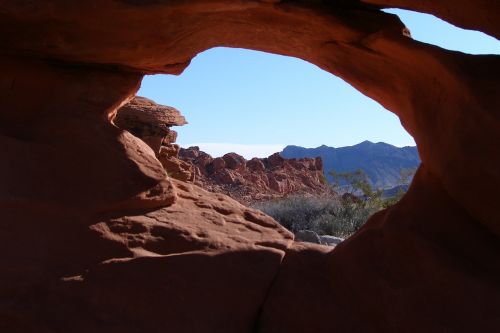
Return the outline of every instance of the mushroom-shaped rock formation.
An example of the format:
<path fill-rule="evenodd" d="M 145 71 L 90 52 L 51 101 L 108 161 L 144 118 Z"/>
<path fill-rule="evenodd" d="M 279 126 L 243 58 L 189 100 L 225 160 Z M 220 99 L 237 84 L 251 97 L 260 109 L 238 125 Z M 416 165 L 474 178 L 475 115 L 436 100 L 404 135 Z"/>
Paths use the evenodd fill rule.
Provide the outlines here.
<path fill-rule="evenodd" d="M 170 177 L 185 181 L 193 181 L 195 174 L 193 170 L 193 166 L 179 159 L 178 156 L 180 147 L 174 143 L 178 134 L 169 128 L 173 126 L 181 126 L 187 124 L 186 120 L 177 109 L 168 106 L 160 105 L 149 99 L 140 96 L 136 96 L 122 107 L 118 109 L 114 122 L 119 128 L 126 130 L 130 132 L 150 146 Z"/>
<path fill-rule="evenodd" d="M 496 0 L 467 1 L 367 0 L 320 1 L 270 1 L 196 0 L 190 1 L 130 0 L 72 1 L 0 1 L 0 34 L 1 84 L 0 139 L 2 158 L 0 165 L 0 327 L 3 332 L 231 332 L 492 332 L 500 328 L 500 222 L 497 205 L 500 182 L 500 98 L 500 57 L 492 55 L 473 56 L 413 41 L 398 18 L 379 9 L 397 7 L 432 13 L 459 26 L 475 28 L 500 38 L 500 17 Z M 229 199 L 169 178 L 152 150 L 144 142 L 111 124 L 117 109 L 134 96 L 145 73 L 180 73 L 197 53 L 215 46 L 241 47 L 298 57 L 308 61 L 345 80 L 396 114 L 417 143 L 423 161 L 406 196 L 396 205 L 373 216 L 360 231 L 331 251 L 320 246 L 298 244 L 272 220 Z"/>
<path fill-rule="evenodd" d="M 177 109 L 169 106 L 160 105 L 151 100 L 144 97 L 136 96 L 133 99 L 119 109 L 114 123 L 121 128 L 128 129 L 134 134 L 138 136 L 147 135 L 168 135 L 171 126 L 181 126 L 187 124 L 186 120 Z"/>
<path fill-rule="evenodd" d="M 176 134 L 172 135 L 173 130 L 169 129 L 173 126 L 181 126 L 187 124 L 186 120 L 177 109 L 168 106 L 160 105 L 149 99 L 140 96 L 136 96 L 118 110 L 114 123 L 120 128 L 130 132 L 144 141 L 158 154 L 163 143 L 168 144 L 175 142 Z M 170 143 L 172 137 L 175 139 Z"/>

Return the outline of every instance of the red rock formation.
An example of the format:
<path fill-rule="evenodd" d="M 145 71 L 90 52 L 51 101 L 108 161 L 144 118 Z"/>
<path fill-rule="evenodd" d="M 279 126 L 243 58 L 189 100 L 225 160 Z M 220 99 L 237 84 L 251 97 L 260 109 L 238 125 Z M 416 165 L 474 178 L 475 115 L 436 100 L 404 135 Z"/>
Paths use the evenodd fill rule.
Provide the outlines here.
<path fill-rule="evenodd" d="M 167 145 L 175 142 L 177 136 L 176 132 L 170 129 L 173 126 L 181 126 L 187 124 L 185 118 L 181 115 L 179 111 L 172 107 L 160 105 L 151 100 L 140 96 L 136 96 L 119 109 L 114 120 L 114 124 L 120 128 L 128 131 L 140 138 L 150 146 L 157 155 L 162 145 Z"/>
<path fill-rule="evenodd" d="M 284 197 L 288 195 L 304 194 L 317 195 L 331 193 L 330 187 L 324 181 L 322 162 L 320 158 L 290 159 L 284 159 L 277 153 L 263 159 L 255 158 L 248 161 L 237 153 L 229 153 L 220 158 L 214 158 L 202 151 L 197 147 L 191 147 L 187 149 L 180 149 L 179 158 L 193 166 L 196 176 L 195 184 L 212 192 L 223 193 L 243 203 L 251 203 L 256 201 L 267 200 Z"/>
<path fill-rule="evenodd" d="M 178 156 L 180 147 L 174 144 L 178 133 L 170 129 L 173 126 L 181 126 L 187 124 L 186 120 L 175 108 L 158 104 L 153 101 L 143 97 L 136 96 L 126 104 L 119 108 L 114 123 L 120 128 L 128 131 L 138 137 L 152 148 L 168 175 L 176 179 L 187 181 L 193 181 L 194 177 L 193 166 L 179 159 Z"/>
<path fill-rule="evenodd" d="M 1 96 L 3 104 L 0 113 L 0 210 L 0 327 L 3 332 L 210 332 L 322 332 L 331 331 L 424 332 L 496 331 L 500 325 L 500 261 L 500 211 L 496 206 L 500 184 L 499 95 L 500 60 L 498 56 L 474 56 L 443 49 L 411 40 L 397 17 L 377 10 L 381 7 L 401 6 L 435 14 L 461 26 L 475 27 L 500 38 L 499 14 L 494 0 L 468 1 L 365 0 L 325 1 L 257 1 L 199 0 L 189 1 L 133 0 L 69 1 L 50 0 L 41 2 L 13 1 L 0 3 Z M 415 137 L 423 163 L 406 197 L 395 206 L 374 216 L 356 235 L 328 253 L 321 247 L 304 247 L 292 243 L 289 235 L 272 221 L 229 200 L 168 178 L 152 150 L 138 139 L 111 124 L 117 109 L 137 92 L 143 73 L 180 73 L 194 55 L 213 46 L 242 47 L 299 57 L 339 76 L 398 115 L 404 127 Z"/>

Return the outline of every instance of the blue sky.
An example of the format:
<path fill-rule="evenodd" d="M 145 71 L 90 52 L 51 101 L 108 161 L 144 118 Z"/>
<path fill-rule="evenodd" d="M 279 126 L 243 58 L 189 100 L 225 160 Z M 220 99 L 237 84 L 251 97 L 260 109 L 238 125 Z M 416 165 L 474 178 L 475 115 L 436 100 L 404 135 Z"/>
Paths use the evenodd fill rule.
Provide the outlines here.
<path fill-rule="evenodd" d="M 366 140 L 377 142 L 383 141 L 398 146 L 415 145 L 413 139 L 402 127 L 397 117 L 372 100 L 362 94 L 340 79 L 307 62 L 298 59 L 242 49 L 216 48 L 204 52 L 195 57 L 189 67 L 180 76 L 156 75 L 145 77 L 138 94 L 152 99 L 158 103 L 175 107 L 183 113 L 189 124 L 175 129 L 179 134 L 177 142 L 184 147 L 196 145 L 214 156 L 220 156 L 233 150 L 247 158 L 267 156 L 290 144 L 308 147 L 316 147 L 323 144 L 336 147 L 353 145 Z M 500 42 L 482 33 L 460 29 L 430 15 L 398 10 L 389 10 L 399 16 L 409 28 L 414 39 L 452 50 L 475 54 L 500 54 Z"/>

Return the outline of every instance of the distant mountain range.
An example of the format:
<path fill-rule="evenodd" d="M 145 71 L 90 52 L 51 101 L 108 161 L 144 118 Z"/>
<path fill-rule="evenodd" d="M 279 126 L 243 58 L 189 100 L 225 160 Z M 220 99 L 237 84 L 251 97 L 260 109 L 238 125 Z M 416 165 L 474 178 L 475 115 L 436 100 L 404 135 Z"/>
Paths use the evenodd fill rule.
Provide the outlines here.
<path fill-rule="evenodd" d="M 332 170 L 339 172 L 349 172 L 361 169 L 365 172 L 374 187 L 382 189 L 389 189 L 400 185 L 401 174 L 401 170 L 415 168 L 421 163 L 416 146 L 409 146 L 400 148 L 383 142 L 375 143 L 369 141 L 365 141 L 356 145 L 336 148 L 323 145 L 316 148 L 307 148 L 290 145 L 284 148 L 280 155 L 285 158 L 306 158 L 321 157 L 323 161 L 324 173 L 330 183 L 333 179 L 328 173 Z"/>

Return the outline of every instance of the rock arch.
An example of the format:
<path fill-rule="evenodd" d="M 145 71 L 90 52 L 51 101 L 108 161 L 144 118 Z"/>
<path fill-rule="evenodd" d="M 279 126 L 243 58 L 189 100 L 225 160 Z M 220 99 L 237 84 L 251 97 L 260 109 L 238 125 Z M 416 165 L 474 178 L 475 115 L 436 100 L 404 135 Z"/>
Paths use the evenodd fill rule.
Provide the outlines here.
<path fill-rule="evenodd" d="M 0 4 L 3 109 L 0 113 L 0 142 L 4 156 L 0 166 L 1 248 L 4 254 L 1 294 L 7 301 L 0 305 L 0 318 L 7 331 L 158 331 L 168 326 L 173 332 L 218 331 L 300 332 L 307 331 L 358 331 L 426 331 L 488 329 L 498 327 L 499 289 L 500 213 L 495 206 L 500 185 L 498 97 L 499 56 L 472 56 L 416 42 L 404 34 L 404 26 L 395 16 L 378 11 L 384 6 L 395 6 L 433 13 L 459 25 L 478 28 L 499 38 L 500 33 L 494 1 L 466 2 L 434 1 L 432 5 L 414 1 L 240 1 L 218 0 L 200 1 L 124 0 L 75 3 L 54 0 L 41 3 L 21 2 Z M 192 186 L 169 180 L 147 146 L 111 124 L 116 109 L 134 95 L 145 73 L 180 73 L 196 53 L 215 46 L 242 47 L 299 57 L 339 76 L 398 115 L 404 127 L 415 137 L 423 163 L 407 196 L 397 206 L 375 215 L 357 235 L 331 252 L 294 244 L 289 234 L 270 219 L 221 196 L 210 195 Z"/>

